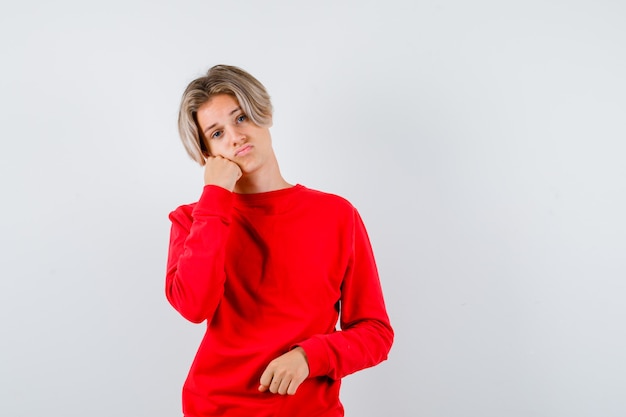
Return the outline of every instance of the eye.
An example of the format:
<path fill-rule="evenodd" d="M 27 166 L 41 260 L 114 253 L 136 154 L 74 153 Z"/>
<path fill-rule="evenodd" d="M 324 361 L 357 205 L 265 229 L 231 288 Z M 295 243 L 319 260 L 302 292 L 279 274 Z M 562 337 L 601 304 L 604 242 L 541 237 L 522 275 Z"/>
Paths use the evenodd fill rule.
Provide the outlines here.
<path fill-rule="evenodd" d="M 247 116 L 243 114 L 242 114 L 238 116 L 236 120 L 238 122 L 236 123 L 241 123 L 245 121 L 246 119 L 247 121 Z"/>
<path fill-rule="evenodd" d="M 221 137 L 222 135 L 222 131 L 215 131 L 211 136 L 212 139 L 217 139 Z"/>

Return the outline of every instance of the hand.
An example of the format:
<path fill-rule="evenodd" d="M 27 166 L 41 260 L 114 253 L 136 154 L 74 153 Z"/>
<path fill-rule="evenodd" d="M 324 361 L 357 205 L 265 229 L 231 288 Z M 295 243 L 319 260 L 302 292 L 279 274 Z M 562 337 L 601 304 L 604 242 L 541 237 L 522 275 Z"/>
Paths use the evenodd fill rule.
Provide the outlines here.
<path fill-rule="evenodd" d="M 216 185 L 233 192 L 236 182 L 242 177 L 242 172 L 237 164 L 227 159 L 220 156 L 210 156 L 205 160 L 204 177 L 205 185 Z"/>
<path fill-rule="evenodd" d="M 300 346 L 271 361 L 261 376 L 260 382 L 259 391 L 264 392 L 268 390 L 274 394 L 287 395 L 294 395 L 297 389 L 300 385 L 309 375 L 309 368 L 305 352 Z"/>

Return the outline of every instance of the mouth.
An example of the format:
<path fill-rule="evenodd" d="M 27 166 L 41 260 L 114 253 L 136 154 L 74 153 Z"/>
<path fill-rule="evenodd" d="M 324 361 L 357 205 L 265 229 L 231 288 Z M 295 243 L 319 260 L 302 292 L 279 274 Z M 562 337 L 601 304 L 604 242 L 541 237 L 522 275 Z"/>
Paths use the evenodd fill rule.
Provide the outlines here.
<path fill-rule="evenodd" d="M 237 150 L 235 154 L 234 155 L 235 157 L 247 155 L 245 154 L 249 153 L 252 149 L 252 145 L 244 145 L 244 146 Z"/>

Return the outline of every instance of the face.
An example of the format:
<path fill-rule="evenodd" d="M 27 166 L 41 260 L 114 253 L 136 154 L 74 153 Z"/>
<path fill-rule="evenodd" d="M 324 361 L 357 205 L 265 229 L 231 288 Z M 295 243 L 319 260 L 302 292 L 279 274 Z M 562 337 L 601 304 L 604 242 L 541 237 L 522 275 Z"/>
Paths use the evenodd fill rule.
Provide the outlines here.
<path fill-rule="evenodd" d="M 213 96 L 197 110 L 197 119 L 199 127 L 203 134 L 205 142 L 211 156 L 221 156 L 238 164 L 245 175 L 260 169 L 264 166 L 273 154 L 269 126 L 263 127 L 257 125 L 250 120 L 247 115 L 243 113 L 236 98 L 227 94 L 221 94 Z"/>

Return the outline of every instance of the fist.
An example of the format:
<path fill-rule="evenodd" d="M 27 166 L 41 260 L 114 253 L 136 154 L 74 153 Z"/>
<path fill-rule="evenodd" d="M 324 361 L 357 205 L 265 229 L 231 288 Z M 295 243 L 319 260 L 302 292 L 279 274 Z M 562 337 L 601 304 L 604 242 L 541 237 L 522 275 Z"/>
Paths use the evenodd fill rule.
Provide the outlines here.
<path fill-rule="evenodd" d="M 263 392 L 268 391 L 274 394 L 287 395 L 294 395 L 297 389 L 300 385 L 309 375 L 309 368 L 307 358 L 304 351 L 300 346 L 271 361 L 261 376 L 260 382 L 259 391 Z"/>
<path fill-rule="evenodd" d="M 205 185 L 216 185 L 226 189 L 231 192 L 233 191 L 237 181 L 241 178 L 242 172 L 237 164 L 227 159 L 220 156 L 210 156 L 205 160 L 204 177 L 204 181 Z"/>

